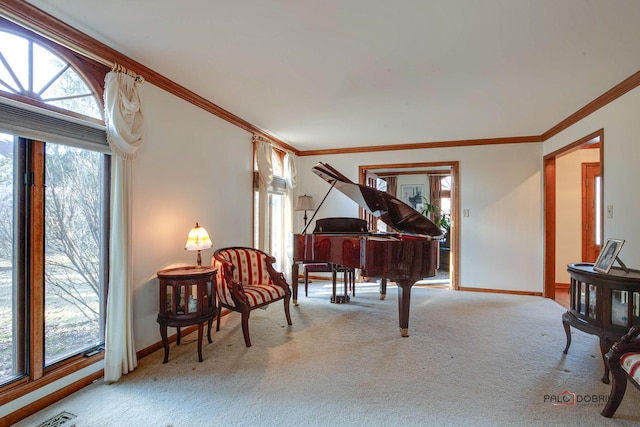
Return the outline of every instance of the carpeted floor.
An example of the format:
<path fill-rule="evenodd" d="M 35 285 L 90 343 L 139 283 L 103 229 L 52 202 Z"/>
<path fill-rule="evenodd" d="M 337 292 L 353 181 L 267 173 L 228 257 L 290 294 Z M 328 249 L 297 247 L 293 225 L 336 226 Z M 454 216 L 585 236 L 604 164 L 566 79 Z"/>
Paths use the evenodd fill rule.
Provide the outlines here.
<path fill-rule="evenodd" d="M 221 331 L 213 334 L 214 342 L 203 347 L 204 362 L 198 363 L 194 334 L 179 347 L 172 343 L 169 363 L 163 366 L 161 350 L 141 360 L 138 369 L 112 385 L 96 383 L 17 424 L 32 427 L 64 411 L 77 416 L 62 426 L 328 426 L 332 425 L 349 426 L 541 426 L 638 425 L 640 421 L 640 391 L 630 387 L 614 419 L 606 419 L 600 415 L 610 387 L 600 382 L 602 367 L 597 338 L 575 330 L 568 356 L 562 353 L 566 341 L 560 315 L 566 310 L 552 300 L 528 296 L 452 291 L 448 289 L 418 286 L 413 288 L 408 339 L 399 336 L 396 288 L 390 285 L 386 301 L 379 301 L 377 284 L 358 284 L 356 296 L 350 304 L 329 304 L 329 287 L 321 282 L 312 283 L 309 298 L 301 297 L 299 307 L 292 307 L 293 326 L 288 327 L 280 304 L 253 312 L 250 321 L 253 347 L 245 348 L 237 313 L 224 317 Z M 553 400 L 566 391 L 576 394 L 576 405 L 554 405 Z"/>

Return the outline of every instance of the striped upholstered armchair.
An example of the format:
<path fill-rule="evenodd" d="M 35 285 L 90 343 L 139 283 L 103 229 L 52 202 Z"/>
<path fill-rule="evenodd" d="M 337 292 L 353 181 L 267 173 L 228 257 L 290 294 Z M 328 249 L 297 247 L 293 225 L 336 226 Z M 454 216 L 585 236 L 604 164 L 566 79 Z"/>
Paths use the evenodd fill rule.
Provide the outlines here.
<path fill-rule="evenodd" d="M 251 311 L 280 300 L 284 301 L 284 311 L 288 325 L 291 325 L 290 309 L 291 290 L 282 273 L 276 271 L 273 266 L 275 258 L 257 249 L 245 247 L 230 247 L 216 250 L 212 259 L 212 265 L 218 269 L 216 293 L 218 301 L 218 313 L 216 330 L 220 330 L 220 315 L 222 307 L 241 313 L 242 319 L 242 328 L 246 346 L 250 347 L 251 343 L 248 324 Z"/>
<path fill-rule="evenodd" d="M 606 417 L 612 417 L 619 406 L 624 396 L 628 381 L 640 390 L 640 326 L 633 326 L 620 340 L 611 347 L 610 351 L 606 354 L 605 359 L 609 367 L 612 376 L 611 389 L 610 395 L 607 403 L 601 414 Z"/>

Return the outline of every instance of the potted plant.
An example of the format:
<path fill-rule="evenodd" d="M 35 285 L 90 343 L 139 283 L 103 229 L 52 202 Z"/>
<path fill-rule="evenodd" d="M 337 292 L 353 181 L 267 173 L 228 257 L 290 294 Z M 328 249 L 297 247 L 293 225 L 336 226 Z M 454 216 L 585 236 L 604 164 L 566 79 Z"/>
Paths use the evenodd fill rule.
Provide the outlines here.
<path fill-rule="evenodd" d="M 425 200 L 424 207 L 421 212 L 424 216 L 428 218 L 443 231 L 443 237 L 440 241 L 439 254 L 439 269 L 449 270 L 450 266 L 450 242 L 449 240 L 451 221 L 450 213 L 446 212 L 439 207 Z"/>
<path fill-rule="evenodd" d="M 424 203 L 424 207 L 421 212 L 425 216 L 430 219 L 433 223 L 441 229 L 444 237 L 441 241 L 442 246 L 447 247 L 449 246 L 449 236 L 451 221 L 450 213 L 444 211 L 440 207 L 429 202 L 425 199 Z"/>

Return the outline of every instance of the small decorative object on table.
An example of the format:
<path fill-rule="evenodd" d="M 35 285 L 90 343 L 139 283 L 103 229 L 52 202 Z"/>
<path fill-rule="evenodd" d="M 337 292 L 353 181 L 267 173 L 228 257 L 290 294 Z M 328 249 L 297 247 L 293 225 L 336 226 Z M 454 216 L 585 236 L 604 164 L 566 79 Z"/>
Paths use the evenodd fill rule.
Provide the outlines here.
<path fill-rule="evenodd" d="M 607 241 L 600 253 L 593 267 L 594 270 L 603 273 L 608 273 L 615 261 L 617 260 L 623 270 L 628 271 L 627 267 L 624 264 L 619 258 L 618 255 L 624 243 L 624 240 L 618 239 L 607 239 Z"/>

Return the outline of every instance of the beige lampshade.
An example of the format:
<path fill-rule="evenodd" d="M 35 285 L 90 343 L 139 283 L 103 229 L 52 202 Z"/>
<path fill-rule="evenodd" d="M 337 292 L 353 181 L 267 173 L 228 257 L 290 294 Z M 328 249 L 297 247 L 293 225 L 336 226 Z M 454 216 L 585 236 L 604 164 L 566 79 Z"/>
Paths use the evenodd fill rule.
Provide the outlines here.
<path fill-rule="evenodd" d="M 312 196 L 302 195 L 304 196 L 299 196 L 297 202 L 296 211 L 311 211 L 315 209 L 313 202 Z"/>
<path fill-rule="evenodd" d="M 200 250 L 207 249 L 212 247 L 212 243 L 206 230 L 197 223 L 196 223 L 195 227 L 190 230 L 185 246 L 185 250 Z"/>

